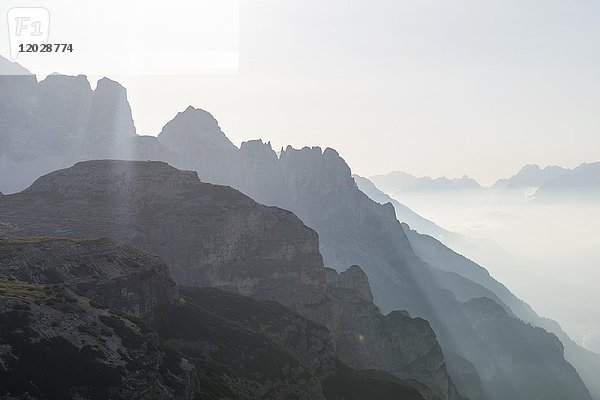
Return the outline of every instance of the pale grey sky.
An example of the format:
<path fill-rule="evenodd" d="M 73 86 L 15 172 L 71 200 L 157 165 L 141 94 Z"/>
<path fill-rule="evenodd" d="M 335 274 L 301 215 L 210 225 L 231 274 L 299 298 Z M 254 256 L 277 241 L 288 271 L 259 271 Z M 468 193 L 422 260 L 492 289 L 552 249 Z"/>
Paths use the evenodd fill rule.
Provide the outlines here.
<path fill-rule="evenodd" d="M 239 75 L 155 76 L 111 76 L 127 86 L 139 134 L 157 134 L 167 121 L 190 104 L 213 112 L 227 135 L 236 143 L 257 137 L 272 141 L 274 147 L 290 144 L 295 146 L 314 145 L 335 147 L 357 173 L 367 175 L 401 169 L 419 175 L 471 176 L 485 183 L 510 175 L 526 163 L 555 164 L 571 167 L 585 161 L 600 160 L 600 4 L 597 0 L 319 0 L 287 1 L 275 0 L 242 0 L 239 4 Z M 175 18 L 167 18 L 156 30 L 165 32 L 179 23 Z M 122 30 L 115 24 L 115 35 L 139 34 L 138 30 Z"/>

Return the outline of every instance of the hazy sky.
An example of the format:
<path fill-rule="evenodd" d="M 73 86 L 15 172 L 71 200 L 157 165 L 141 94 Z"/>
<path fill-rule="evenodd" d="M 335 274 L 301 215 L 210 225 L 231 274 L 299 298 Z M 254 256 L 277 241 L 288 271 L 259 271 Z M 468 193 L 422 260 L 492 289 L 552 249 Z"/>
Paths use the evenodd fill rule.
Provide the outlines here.
<path fill-rule="evenodd" d="M 156 76 L 152 77 L 112 76 L 127 86 L 139 134 L 157 134 L 167 121 L 190 104 L 212 112 L 227 135 L 236 143 L 253 138 L 270 139 L 275 148 L 289 143 L 295 146 L 314 145 L 335 147 L 357 173 L 367 175 L 401 169 L 419 175 L 471 176 L 485 183 L 510 175 L 526 163 L 555 164 L 571 167 L 585 161 L 600 160 L 600 2 L 596 0 L 435 0 L 314 0 L 292 1 L 270 0 L 242 0 L 239 4 L 239 75 Z M 179 24 L 176 18 L 166 18 L 163 25 L 155 27 L 159 33 Z M 139 34 L 139 29 L 120 30 L 115 26 L 116 33 L 131 41 L 130 34 Z M 181 15 L 190 15 L 183 5 Z"/>

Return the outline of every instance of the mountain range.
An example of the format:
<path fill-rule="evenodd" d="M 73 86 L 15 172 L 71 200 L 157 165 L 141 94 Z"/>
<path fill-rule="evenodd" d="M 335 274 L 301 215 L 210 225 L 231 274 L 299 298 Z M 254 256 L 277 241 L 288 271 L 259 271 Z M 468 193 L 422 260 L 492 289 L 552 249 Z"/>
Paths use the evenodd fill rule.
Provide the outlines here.
<path fill-rule="evenodd" d="M 419 177 L 400 171 L 394 171 L 384 175 L 375 175 L 368 178 L 380 189 L 395 196 L 414 194 L 464 192 L 468 191 L 475 192 L 490 190 L 498 192 L 513 190 L 534 189 L 532 197 L 536 199 L 549 201 L 554 200 L 560 201 L 569 200 L 593 200 L 598 198 L 600 191 L 600 162 L 584 163 L 572 169 L 565 168 L 558 166 L 547 166 L 543 168 L 535 164 L 526 165 L 515 174 L 509 178 L 500 179 L 488 188 L 482 186 L 474 180 L 466 176 L 459 179 Z"/>
<path fill-rule="evenodd" d="M 144 306 L 98 297 L 94 300 L 111 308 L 143 317 L 150 329 L 176 356 L 192 360 L 199 382 L 214 382 L 214 390 L 264 398 L 351 398 L 362 390 L 428 399 L 533 399 L 589 399 L 600 395 L 593 363 L 600 358 L 553 334 L 561 329 L 537 316 L 530 308 L 476 264 L 453 252 L 438 240 L 411 229 L 404 217 L 441 235 L 446 232 L 397 204 L 379 203 L 360 190 L 350 168 L 335 150 L 312 147 L 283 149 L 278 153 L 260 139 L 233 146 L 210 113 L 190 106 L 167 123 L 157 138 L 136 136 L 124 87 L 104 78 L 92 92 L 85 78 L 54 75 L 39 83 L 32 77 L 0 77 L 0 165 L 15 173 L 1 174 L 2 192 L 15 194 L 0 196 L 0 235 L 11 245 L 22 240 L 29 246 L 39 245 L 32 237 L 108 238 L 162 258 L 153 264 L 166 263 L 181 295 L 142 302 Z M 1 273 L 13 282 L 33 282 L 36 286 L 54 284 L 27 269 L 14 274 L 12 261 L 3 265 Z M 97 296 L 70 281 L 76 271 L 50 271 L 68 293 L 93 299 Z M 254 377 L 258 364 L 240 364 L 239 354 L 252 353 L 246 359 L 278 362 Z M 122 289 L 128 281 L 111 271 L 110 287 Z M 109 258 L 99 257 L 92 270 L 81 270 L 83 275 L 105 268 Z M 99 161 L 73 162 L 97 158 L 162 161 Z M 101 275 L 90 278 L 92 289 L 106 278 Z M 193 392 L 197 382 L 191 377 L 184 392 Z M 106 390 L 116 391 L 120 381 L 114 377 Z M 120 255 L 117 271 L 130 264 Z M 266 312 L 270 321 L 257 325 L 257 319 Z M 293 332 L 305 331 L 299 339 Z M 317 348 L 305 345 L 319 341 Z M 251 338 L 254 331 L 264 336 Z"/>
<path fill-rule="evenodd" d="M 408 173 L 400 171 L 394 171 L 384 175 L 375 175 L 370 177 L 370 180 L 383 190 L 390 193 L 420 193 L 441 192 L 471 190 L 478 190 L 483 187 L 473 179 L 466 176 L 452 179 L 444 177 L 433 178 L 429 177 L 416 177 Z"/>

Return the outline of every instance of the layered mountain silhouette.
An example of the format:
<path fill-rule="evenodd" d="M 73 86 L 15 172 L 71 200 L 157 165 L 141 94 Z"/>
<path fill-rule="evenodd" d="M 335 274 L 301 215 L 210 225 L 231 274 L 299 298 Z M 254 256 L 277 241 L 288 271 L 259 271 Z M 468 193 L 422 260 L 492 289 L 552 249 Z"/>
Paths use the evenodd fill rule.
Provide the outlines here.
<path fill-rule="evenodd" d="M 597 201 L 600 197 L 600 162 L 589 164 L 585 163 L 565 173 L 544 182 L 534 194 L 536 200 L 552 201 L 559 200 L 586 200 Z"/>
<path fill-rule="evenodd" d="M 458 399 L 459 395 L 446 372 L 444 357 L 435 335 L 426 321 L 397 311 L 383 316 L 372 302 L 372 295 L 367 278 L 359 267 L 353 267 L 340 274 L 324 268 L 317 235 L 289 211 L 261 205 L 234 189 L 200 182 L 195 172 L 178 170 L 161 162 L 107 161 L 80 162 L 71 168 L 54 172 L 39 179 L 26 191 L 2 197 L 0 216 L 4 228 L 0 234 L 6 236 L 26 236 L 109 237 L 161 256 L 169 263 L 175 280 L 185 285 L 199 287 L 215 287 L 266 300 L 274 300 L 290 307 L 309 319 L 326 326 L 338 358 L 353 368 L 384 370 L 398 379 L 418 381 L 414 385 L 426 399 Z"/>
<path fill-rule="evenodd" d="M 553 333 L 560 339 L 564 346 L 566 359 L 575 366 L 587 385 L 593 393 L 600 393 L 600 389 L 594 376 L 600 375 L 600 356 L 589 351 L 576 344 L 562 329 L 556 322 L 539 316 L 530 306 L 512 293 L 503 285 L 490 276 L 487 270 L 464 256 L 452 250 L 442 243 L 444 238 L 438 240 L 433 234 L 425 234 L 417 229 L 413 229 L 409 224 L 403 224 L 412 247 L 415 252 L 422 260 L 439 269 L 457 273 L 481 285 L 492 292 L 500 304 L 504 304 L 520 319 Z M 395 208 L 400 218 L 405 207 L 376 188 L 374 184 L 364 178 L 357 180 L 359 187 L 374 200 L 381 203 L 390 202 Z M 493 298 L 488 294 L 488 298 Z"/>
<path fill-rule="evenodd" d="M 538 188 L 546 182 L 559 177 L 569 172 L 569 170 L 558 166 L 549 166 L 542 168 L 535 164 L 531 164 L 525 166 L 510 178 L 499 180 L 491 187 L 495 189 L 513 189 L 534 188 Z"/>
<path fill-rule="evenodd" d="M 527 323 L 520 313 L 528 308 L 479 268 L 457 259 L 446 261 L 447 248 L 430 237 L 422 237 L 398 220 L 393 204 L 379 204 L 360 191 L 347 164 L 334 149 L 286 147 L 279 154 L 260 140 L 243 143 L 239 149 L 229 141 L 209 112 L 190 107 L 176 116 L 156 138 L 136 136 L 123 87 L 107 79 L 92 92 L 85 78 L 59 76 L 38 83 L 32 77 L 0 77 L 0 112 L 2 128 L 0 163 L 14 174 L 2 174 L 2 192 L 13 193 L 35 183 L 20 193 L 0 197 L 0 235 L 7 236 L 108 237 L 162 257 L 178 283 L 193 287 L 184 299 L 191 299 L 199 286 L 210 286 L 260 301 L 278 301 L 306 320 L 325 326 L 335 349 L 335 373 L 302 381 L 302 385 L 327 393 L 325 381 L 331 390 L 349 390 L 355 382 L 376 381 L 388 394 L 409 386 L 425 398 L 459 399 L 459 392 L 472 398 L 503 399 L 590 399 L 589 393 L 575 369 L 565 360 L 563 345 L 553 334 Z M 154 328 L 167 343 L 188 345 L 175 348 L 187 358 L 200 355 L 185 351 L 199 347 L 197 336 L 208 317 L 191 305 L 176 303 L 177 307 L 151 317 Z M 193 172 L 182 172 L 163 163 L 143 162 L 90 161 L 37 178 L 53 170 L 92 158 L 156 159 Z M 574 364 L 590 389 L 593 385 L 590 370 L 585 364 Z M 182 332 L 181 320 L 199 321 L 191 332 Z M 249 384 L 256 395 L 266 388 L 255 382 Z M 308 371 L 317 371 L 295 356 L 290 356 Z M 477 188 L 469 179 L 463 179 L 458 186 Z M 220 353 L 219 360 L 233 360 L 231 353 Z M 199 182 L 203 181 L 230 186 L 240 191 Z M 231 342 L 216 344 L 217 349 L 226 349 Z M 355 369 L 381 370 L 357 374 Z M 230 376 L 244 373 L 235 369 Z M 281 378 L 288 385 L 293 379 Z"/>
<path fill-rule="evenodd" d="M 370 180 L 387 193 L 425 193 L 446 192 L 472 190 L 482 189 L 481 185 L 473 179 L 466 176 L 451 179 L 446 177 L 430 178 L 432 177 L 417 177 L 411 174 L 401 171 L 394 171 L 384 175 L 376 175 L 369 177 Z"/>

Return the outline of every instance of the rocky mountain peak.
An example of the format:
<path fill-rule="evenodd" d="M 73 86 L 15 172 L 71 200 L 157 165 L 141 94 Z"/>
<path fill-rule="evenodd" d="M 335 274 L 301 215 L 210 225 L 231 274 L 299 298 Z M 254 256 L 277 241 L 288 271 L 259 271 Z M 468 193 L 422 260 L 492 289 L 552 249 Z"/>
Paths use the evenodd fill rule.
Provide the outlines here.
<path fill-rule="evenodd" d="M 207 111 L 189 106 L 185 111 L 180 112 L 170 121 L 164 126 L 158 137 L 160 141 L 173 150 L 180 150 L 190 146 L 195 147 L 207 147 L 215 149 L 237 150 L 236 146 L 225 136 L 218 124 L 218 121 Z"/>
<path fill-rule="evenodd" d="M 119 138 L 134 136 L 136 132 L 132 117 L 131 110 L 127 97 L 127 92 L 125 88 L 117 82 L 107 78 L 103 78 L 98 81 L 93 94 L 89 119 L 86 131 L 88 136 L 96 136 L 100 138 L 112 137 Z"/>

